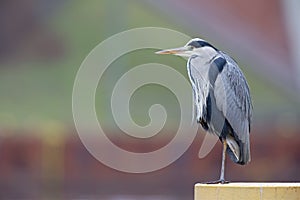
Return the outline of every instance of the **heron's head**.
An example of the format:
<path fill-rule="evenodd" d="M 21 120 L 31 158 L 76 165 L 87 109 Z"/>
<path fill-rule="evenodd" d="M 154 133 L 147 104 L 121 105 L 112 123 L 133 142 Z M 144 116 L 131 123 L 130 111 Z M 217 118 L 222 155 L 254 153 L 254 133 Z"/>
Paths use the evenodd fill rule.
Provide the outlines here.
<path fill-rule="evenodd" d="M 193 55 L 197 55 L 199 56 L 204 55 L 208 55 L 216 53 L 218 50 L 213 46 L 206 41 L 202 39 L 196 38 L 192 39 L 185 45 L 185 46 L 177 48 L 162 50 L 155 53 L 158 54 L 171 54 L 180 56 L 185 57 L 189 57 Z"/>

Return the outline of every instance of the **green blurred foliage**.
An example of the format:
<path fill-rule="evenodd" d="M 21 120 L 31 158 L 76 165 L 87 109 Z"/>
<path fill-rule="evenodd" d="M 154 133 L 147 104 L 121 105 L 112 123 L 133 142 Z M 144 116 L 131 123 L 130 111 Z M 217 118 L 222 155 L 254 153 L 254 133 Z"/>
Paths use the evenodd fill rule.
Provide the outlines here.
<path fill-rule="evenodd" d="M 0 101 L 0 123 L 2 127 L 37 127 L 46 125 L 49 121 L 64 124 L 68 126 L 73 126 L 71 103 L 72 89 L 74 80 L 81 63 L 91 50 L 102 41 L 112 35 L 131 28 L 151 26 L 170 28 L 189 34 L 189 30 L 183 30 L 182 26 L 147 5 L 136 0 L 122 1 L 95 0 L 91 1 L 78 1 L 67 1 L 61 5 L 51 17 L 44 22 L 47 29 L 50 33 L 55 33 L 65 50 L 61 58 L 51 60 L 35 59 L 34 55 L 28 59 L 16 60 L 1 64 L 0 83 L 1 96 Z M 113 86 L 121 75 L 133 67 L 144 63 L 155 62 L 165 64 L 173 67 L 186 77 L 185 59 L 172 56 L 159 56 L 154 54 L 154 48 L 132 52 L 121 57 L 113 63 L 107 71 L 105 76 L 100 80 L 96 96 L 97 110 L 100 119 L 107 124 L 112 124 L 109 100 Z M 251 88 L 256 116 L 261 120 L 276 112 L 292 112 L 295 104 L 291 99 L 282 93 L 275 87 L 264 81 L 263 77 L 258 77 L 247 67 L 243 67 Z M 131 109 L 133 118 L 138 124 L 143 125 L 149 123 L 148 110 L 152 104 L 157 103 L 163 104 L 167 109 L 171 121 L 177 122 L 179 114 L 178 103 L 172 93 L 165 88 L 155 85 L 153 86 L 145 86 L 137 91 L 132 98 L 130 110 Z"/>

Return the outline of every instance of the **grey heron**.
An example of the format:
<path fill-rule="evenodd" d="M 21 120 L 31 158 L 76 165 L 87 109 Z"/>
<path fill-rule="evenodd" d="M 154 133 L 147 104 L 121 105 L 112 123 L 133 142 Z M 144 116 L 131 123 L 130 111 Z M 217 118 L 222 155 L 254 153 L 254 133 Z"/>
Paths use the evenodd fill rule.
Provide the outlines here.
<path fill-rule="evenodd" d="M 155 53 L 160 54 L 172 54 L 184 57 L 188 57 L 187 66 L 187 70 L 193 91 L 193 98 L 195 109 L 197 122 L 200 123 L 204 130 L 218 136 L 223 145 L 220 179 L 210 183 L 226 183 L 224 176 L 226 152 L 233 162 L 244 165 L 250 162 L 250 144 L 249 135 L 252 118 L 252 113 L 253 107 L 248 84 L 245 77 L 235 61 L 228 55 L 224 52 L 219 50 L 206 41 L 198 38 L 194 38 L 188 42 L 184 47 L 163 50 Z"/>

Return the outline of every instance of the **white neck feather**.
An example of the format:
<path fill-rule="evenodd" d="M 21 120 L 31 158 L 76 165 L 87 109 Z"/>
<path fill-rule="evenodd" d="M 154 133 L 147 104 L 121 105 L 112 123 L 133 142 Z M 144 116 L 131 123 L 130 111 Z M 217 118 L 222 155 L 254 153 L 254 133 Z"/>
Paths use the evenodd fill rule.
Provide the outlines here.
<path fill-rule="evenodd" d="M 207 62 L 209 61 L 219 53 L 214 49 L 210 47 L 203 47 L 198 49 L 197 49 L 194 51 L 196 55 L 202 58 L 203 58 L 203 60 Z"/>

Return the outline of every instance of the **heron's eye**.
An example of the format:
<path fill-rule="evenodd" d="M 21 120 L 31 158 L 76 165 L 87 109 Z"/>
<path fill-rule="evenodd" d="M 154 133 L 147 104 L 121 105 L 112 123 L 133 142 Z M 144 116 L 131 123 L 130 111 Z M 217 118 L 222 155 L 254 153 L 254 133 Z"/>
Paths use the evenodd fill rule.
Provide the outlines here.
<path fill-rule="evenodd" d="M 191 51 L 195 49 L 195 47 L 193 46 L 188 46 L 188 50 Z"/>

